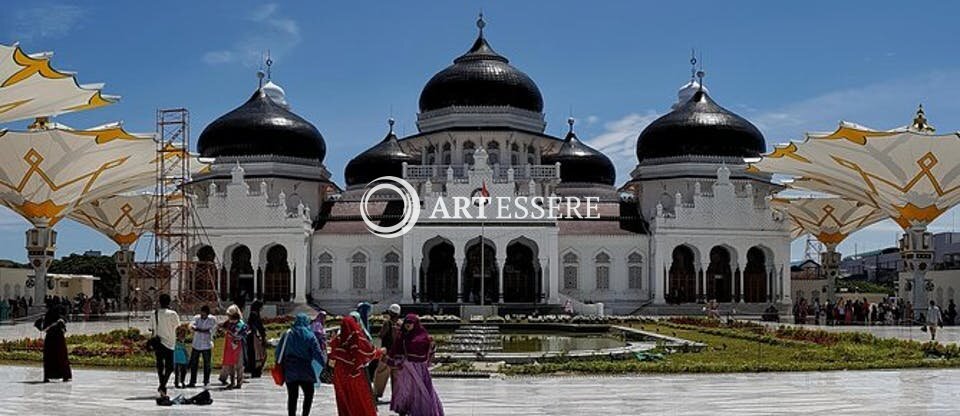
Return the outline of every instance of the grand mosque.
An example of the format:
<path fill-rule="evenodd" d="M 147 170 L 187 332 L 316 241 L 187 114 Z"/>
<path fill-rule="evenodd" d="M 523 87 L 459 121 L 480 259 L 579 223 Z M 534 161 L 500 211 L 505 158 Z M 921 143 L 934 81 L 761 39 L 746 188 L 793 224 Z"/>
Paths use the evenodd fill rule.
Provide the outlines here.
<path fill-rule="evenodd" d="M 210 169 L 195 177 L 191 185 L 205 239 L 190 251 L 197 259 L 222 264 L 216 283 L 223 299 L 260 297 L 275 304 L 317 302 L 334 311 L 363 301 L 446 306 L 496 305 L 509 311 L 572 305 L 587 310 L 601 304 L 607 313 L 629 313 L 648 308 L 667 308 L 710 301 L 756 307 L 790 304 L 789 249 L 791 238 L 788 222 L 769 206 L 769 197 L 782 189 L 766 174 L 747 169 L 744 160 L 766 152 L 765 138 L 752 123 L 719 105 L 697 78 L 682 86 L 669 112 L 636 134 L 636 165 L 626 183 L 619 183 L 611 159 L 579 138 L 572 118 L 562 138 L 547 133 L 542 95 L 535 81 L 490 45 L 479 20 L 479 35 L 467 51 L 427 80 L 420 94 L 416 133 L 400 138 L 389 121 L 382 139 L 370 138 L 370 147 L 350 160 L 343 173 L 344 183 L 336 183 L 324 163 L 327 145 L 318 128 L 295 113 L 296 106 L 273 81 L 263 83 L 244 103 L 207 125 L 198 138 L 198 152 L 215 161 Z M 425 202 L 456 195 L 469 196 L 481 188 L 493 196 L 589 197 L 597 201 L 592 218 L 464 219 L 453 221 L 422 217 L 402 238 L 384 238 L 370 232 L 361 215 L 361 202 L 370 182 L 387 175 L 407 180 Z M 383 194 L 366 201 L 366 215 L 379 224 L 394 224 L 406 208 L 400 199 Z"/>

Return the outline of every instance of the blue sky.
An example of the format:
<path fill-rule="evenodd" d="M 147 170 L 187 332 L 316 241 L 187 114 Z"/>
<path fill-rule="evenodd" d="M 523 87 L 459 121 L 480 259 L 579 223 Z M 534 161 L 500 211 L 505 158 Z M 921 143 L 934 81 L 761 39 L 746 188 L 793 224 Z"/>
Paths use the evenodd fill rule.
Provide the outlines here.
<path fill-rule="evenodd" d="M 763 131 L 769 145 L 801 137 L 802 132 L 832 130 L 841 118 L 878 128 L 890 128 L 908 123 L 917 104 L 923 102 L 929 120 L 942 132 L 960 130 L 955 114 L 960 114 L 960 56 L 954 47 L 960 31 L 954 20 L 960 13 L 960 4 L 952 2 L 839 2 L 833 1 L 651 2 L 517 1 L 397 2 L 90 2 L 68 3 L 39 0 L 20 8 L 6 9 L 0 44 L 18 41 L 27 52 L 54 51 L 54 67 L 78 72 L 81 83 L 107 82 L 106 92 L 124 96 L 119 105 L 59 118 L 62 123 L 82 128 L 122 119 L 130 131 L 153 131 L 156 108 L 185 106 L 191 111 L 193 140 L 210 121 L 242 103 L 255 89 L 259 56 L 269 49 L 274 60 L 273 79 L 285 88 L 293 110 L 318 126 L 328 145 L 326 164 L 340 184 L 346 161 L 383 137 L 389 115 L 396 117 L 400 133 L 413 134 L 419 93 L 426 81 L 469 47 L 476 35 L 475 16 L 482 8 L 488 21 L 486 34 L 493 47 L 536 81 L 543 93 L 549 134 L 562 135 L 570 109 L 579 120 L 577 133 L 615 160 L 621 184 L 635 163 L 634 140 L 645 125 L 669 109 L 678 87 L 688 80 L 690 47 L 702 50 L 707 85 L 717 102 L 749 119 Z M 67 221 L 59 226 L 58 255 L 89 249 L 116 250 L 110 240 Z M 28 223 L 0 207 L 0 257 L 24 261 L 23 233 Z M 839 248 L 848 254 L 893 245 L 900 228 L 887 221 L 854 235 Z M 954 230 L 957 216 L 952 210 L 932 227 L 937 231 Z M 793 257 L 802 257 L 802 243 L 794 243 Z"/>

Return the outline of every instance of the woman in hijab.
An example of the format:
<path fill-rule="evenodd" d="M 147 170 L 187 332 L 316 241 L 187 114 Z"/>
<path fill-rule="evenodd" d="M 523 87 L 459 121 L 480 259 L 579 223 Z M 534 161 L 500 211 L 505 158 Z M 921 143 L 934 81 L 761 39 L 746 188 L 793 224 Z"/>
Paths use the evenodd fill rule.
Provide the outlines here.
<path fill-rule="evenodd" d="M 405 317 L 399 337 L 395 341 L 389 352 L 388 364 L 397 369 L 396 383 L 391 400 L 390 409 L 402 415 L 423 416 L 444 416 L 442 404 L 433 386 L 429 370 L 429 364 L 432 357 L 434 345 L 432 339 L 421 324 L 418 315 L 410 313 Z"/>
<path fill-rule="evenodd" d="M 356 310 L 360 316 L 359 322 L 367 335 L 368 339 L 371 339 L 370 332 L 370 323 L 369 319 L 372 308 L 371 304 L 367 302 L 360 302 L 357 306 Z"/>
<path fill-rule="evenodd" d="M 329 357 L 329 363 L 334 369 L 334 388 L 339 416 L 373 416 L 377 414 L 372 395 L 370 384 L 365 374 L 364 368 L 369 362 L 382 354 L 382 350 L 376 349 L 365 335 L 357 320 L 351 316 L 343 317 L 338 336 L 331 341 L 331 351 Z"/>
<path fill-rule="evenodd" d="M 260 378 L 266 361 L 266 330 L 261 317 L 261 312 L 263 305 L 263 301 L 257 300 L 251 304 L 250 313 L 246 322 L 250 330 L 246 338 L 245 343 L 244 357 L 245 367 L 244 371 L 250 372 L 252 378 Z"/>
<path fill-rule="evenodd" d="M 288 394 L 287 410 L 289 416 L 295 416 L 299 392 L 303 391 L 304 399 L 302 409 L 302 416 L 308 416 L 310 412 L 314 395 L 314 388 L 319 374 L 316 370 L 318 362 L 321 366 L 324 361 L 324 355 L 311 327 L 310 321 L 306 314 L 301 313 L 296 316 L 290 329 L 281 338 L 276 351 L 276 362 L 282 363 L 286 387 Z"/>
<path fill-rule="evenodd" d="M 323 310 L 320 310 L 311 323 L 311 329 L 320 347 L 320 349 L 326 356 L 327 346 L 327 342 L 325 320 L 327 316 L 327 312 Z"/>
<path fill-rule="evenodd" d="M 65 338 L 66 328 L 64 318 L 64 311 L 62 306 L 50 303 L 45 316 L 35 324 L 39 330 L 45 332 L 43 347 L 43 362 L 44 372 L 43 381 L 48 383 L 50 379 L 61 379 L 65 382 L 71 381 L 72 376 Z"/>
<path fill-rule="evenodd" d="M 228 319 L 225 323 L 221 324 L 221 328 L 226 335 L 224 341 L 222 360 L 221 382 L 224 382 L 225 377 L 229 379 L 229 384 L 226 389 L 238 389 L 242 388 L 243 380 L 243 373 L 244 361 L 243 356 L 244 342 L 249 332 L 249 328 L 242 319 L 241 310 L 237 305 L 232 305 L 226 310 Z"/>

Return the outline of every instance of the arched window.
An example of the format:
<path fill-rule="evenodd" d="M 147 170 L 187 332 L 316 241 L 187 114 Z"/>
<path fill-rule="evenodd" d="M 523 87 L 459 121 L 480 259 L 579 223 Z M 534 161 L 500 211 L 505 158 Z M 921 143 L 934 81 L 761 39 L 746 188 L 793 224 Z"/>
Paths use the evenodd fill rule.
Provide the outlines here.
<path fill-rule="evenodd" d="M 574 290 L 578 288 L 578 283 L 579 261 L 577 255 L 571 252 L 564 255 L 563 258 L 563 289 Z"/>
<path fill-rule="evenodd" d="M 527 163 L 530 164 L 535 164 L 536 157 L 535 152 L 536 154 L 535 149 L 532 145 L 528 145 L 527 147 L 526 145 L 526 154 Z"/>
<path fill-rule="evenodd" d="M 488 164 L 492 166 L 500 163 L 500 151 L 499 142 L 492 141 L 487 143 Z"/>
<path fill-rule="evenodd" d="M 361 252 L 357 252 L 350 258 L 351 266 L 352 285 L 353 289 L 366 289 L 367 267 L 367 256 Z"/>
<path fill-rule="evenodd" d="M 332 289 L 333 257 L 328 253 L 323 253 L 318 258 L 318 272 L 319 276 L 318 287 L 320 289 Z"/>
<path fill-rule="evenodd" d="M 384 281 L 385 289 L 393 291 L 399 289 L 400 273 L 400 259 L 398 254 L 394 252 L 390 252 L 384 256 L 383 262 L 384 264 Z"/>
<path fill-rule="evenodd" d="M 463 144 L 463 164 L 468 165 L 472 165 L 474 162 L 474 158 L 475 146 L 473 142 L 468 141 Z"/>
<path fill-rule="evenodd" d="M 628 277 L 628 289 L 642 289 L 642 257 L 639 253 L 633 252 L 627 257 Z"/>
<path fill-rule="evenodd" d="M 601 253 L 597 254 L 595 258 L 596 282 L 596 290 L 608 290 L 610 287 L 609 277 L 610 267 L 610 256 L 602 251 Z"/>
<path fill-rule="evenodd" d="M 429 145 L 425 153 L 426 157 L 425 164 L 427 165 L 431 165 L 435 164 L 436 160 L 436 147 L 433 145 Z"/>
<path fill-rule="evenodd" d="M 511 146 L 511 155 L 510 159 L 511 161 L 511 165 L 519 165 L 520 163 L 521 157 L 520 148 L 518 144 L 514 142 Z"/>
<path fill-rule="evenodd" d="M 451 144 L 448 142 L 443 144 L 442 151 L 442 158 L 443 164 L 448 165 L 450 165 L 452 160 L 451 155 Z"/>

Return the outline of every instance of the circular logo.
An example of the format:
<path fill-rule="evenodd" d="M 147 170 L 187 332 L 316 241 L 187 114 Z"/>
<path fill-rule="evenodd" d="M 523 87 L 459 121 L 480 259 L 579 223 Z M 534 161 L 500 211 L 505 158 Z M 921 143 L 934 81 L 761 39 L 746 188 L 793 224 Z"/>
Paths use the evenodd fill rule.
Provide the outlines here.
<path fill-rule="evenodd" d="M 360 211 L 362 219 L 370 232 L 384 238 L 394 238 L 404 235 L 412 229 L 419 218 L 421 207 L 419 197 L 415 189 L 410 183 L 403 179 L 391 176 L 385 176 L 376 179 L 368 184 L 360 202 Z M 372 220 L 369 207 L 371 197 L 379 191 L 392 192 L 398 195 L 403 205 L 403 209 L 400 220 L 395 224 L 387 226 L 378 225 Z"/>

